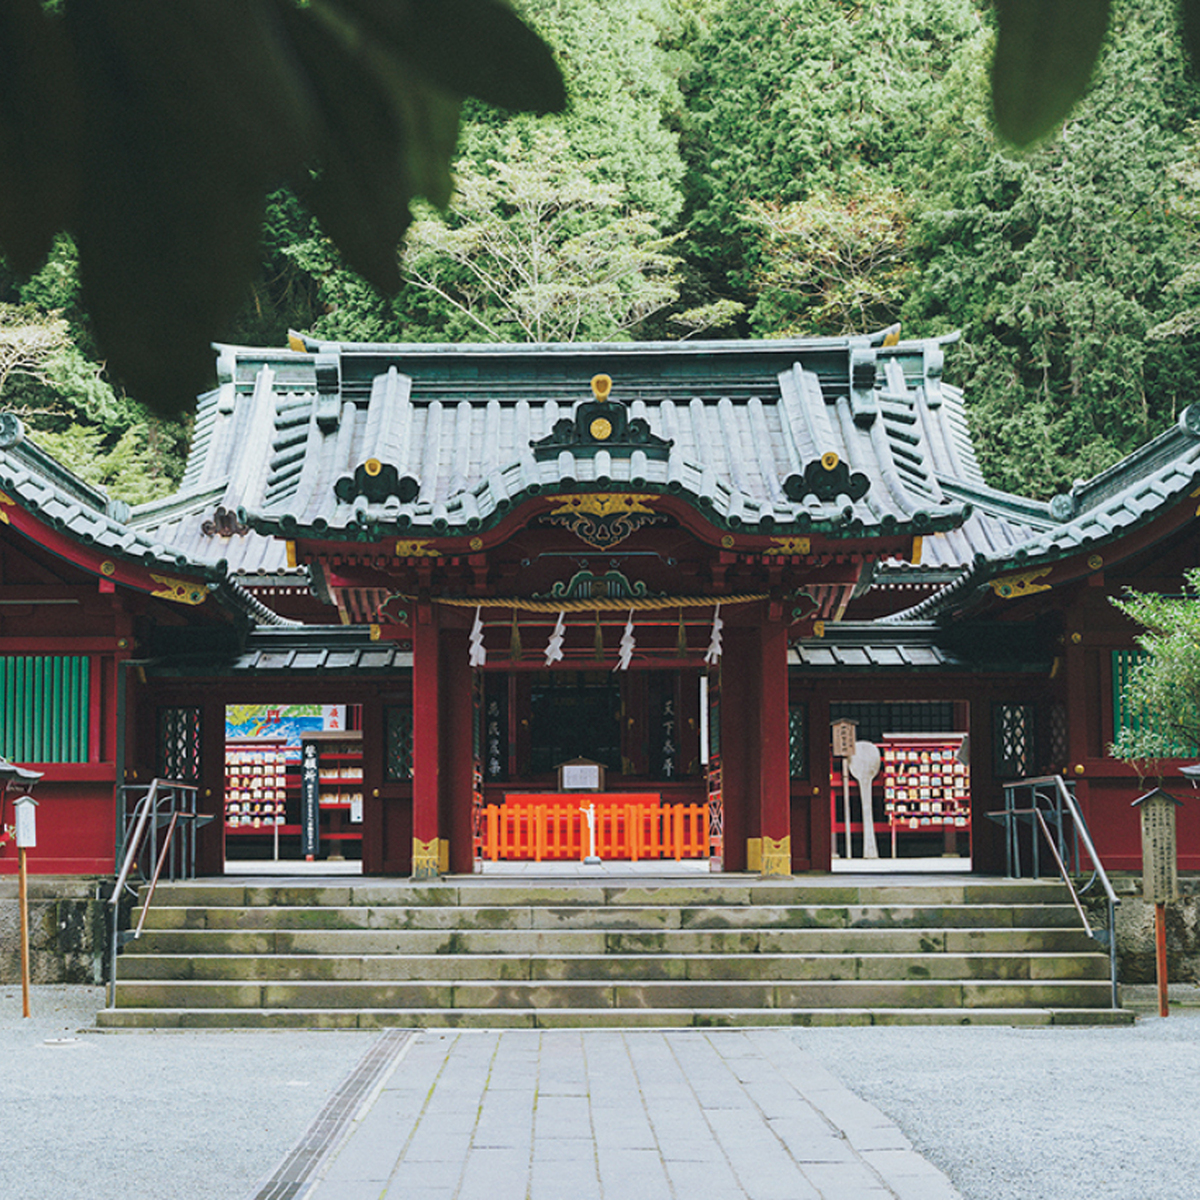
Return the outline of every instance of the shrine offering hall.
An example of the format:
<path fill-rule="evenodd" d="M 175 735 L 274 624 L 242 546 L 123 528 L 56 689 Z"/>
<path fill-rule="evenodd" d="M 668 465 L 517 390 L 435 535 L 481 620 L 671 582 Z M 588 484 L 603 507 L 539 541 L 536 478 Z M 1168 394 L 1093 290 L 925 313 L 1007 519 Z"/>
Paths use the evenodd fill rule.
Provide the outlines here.
<path fill-rule="evenodd" d="M 39 772 L 39 836 L 29 870 L 50 874 L 111 874 L 133 804 L 155 777 L 196 789 L 196 868 L 203 873 L 338 872 L 434 877 L 507 863 L 670 860 L 731 872 L 1004 870 L 1004 783 L 1050 773 L 1069 780 L 1109 869 L 1139 867 L 1138 778 L 1106 749 L 1128 721 L 1120 685 L 1139 655 L 1132 626 L 1109 602 L 1128 588 L 1178 594 L 1183 571 L 1199 564 L 1195 495 L 1200 484 L 1200 419 L 1195 410 L 1126 461 L 1046 502 L 996 491 L 982 480 L 960 392 L 942 378 L 954 338 L 900 341 L 895 329 L 874 336 L 784 341 L 598 345 L 350 345 L 294 337 L 286 350 L 216 347 L 219 386 L 200 400 L 187 472 L 174 496 L 131 508 L 72 475 L 34 442 L 12 414 L 0 414 L 0 756 Z M 1180 868 L 1200 869 L 1200 828 L 1194 804 L 1179 811 Z M 16 850 L 0 844 L 0 873 L 15 870 Z"/>

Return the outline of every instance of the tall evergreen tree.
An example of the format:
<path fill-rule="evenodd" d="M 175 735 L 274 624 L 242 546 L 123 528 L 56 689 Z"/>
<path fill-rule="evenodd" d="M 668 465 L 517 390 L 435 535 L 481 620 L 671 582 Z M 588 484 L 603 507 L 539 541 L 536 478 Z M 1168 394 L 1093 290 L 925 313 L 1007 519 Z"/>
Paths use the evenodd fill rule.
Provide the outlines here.
<path fill-rule="evenodd" d="M 749 300 L 755 272 L 762 268 L 764 231 L 750 207 L 755 202 L 783 205 L 804 201 L 820 190 L 851 202 L 861 177 L 869 176 L 875 186 L 909 191 L 914 166 L 933 115 L 942 103 L 947 72 L 984 26 L 971 0 L 903 0 L 867 5 L 836 0 L 730 0 L 710 11 L 706 29 L 691 49 L 695 65 L 684 86 L 688 105 L 683 146 L 689 170 L 685 181 L 689 244 L 695 262 L 710 287 Z"/>
<path fill-rule="evenodd" d="M 493 188 L 489 208 L 479 206 L 482 186 L 507 159 L 541 167 L 547 189 L 578 193 L 581 177 L 604 203 L 579 206 L 573 199 L 560 207 L 572 216 L 557 223 L 561 232 L 598 242 L 625 243 L 646 263 L 638 289 L 656 300 L 626 308 L 611 303 L 613 289 L 605 285 L 615 258 L 592 259 L 593 286 L 585 286 L 580 255 L 568 261 L 581 244 L 557 238 L 560 279 L 574 272 L 572 303 L 585 306 L 577 319 L 543 325 L 563 337 L 627 337 L 630 313 L 652 314 L 663 305 L 659 282 L 674 269 L 663 260 L 662 236 L 680 213 L 683 166 L 672 127 L 682 103 L 676 80 L 676 60 L 667 47 L 677 22 L 669 0 L 520 0 L 518 11 L 555 51 L 567 83 L 569 107 L 561 116 L 513 117 L 477 105 L 467 108 L 456 171 L 463 184 L 438 236 L 434 236 L 440 218 L 430 210 L 421 221 L 413 263 L 420 263 L 419 278 L 393 298 L 381 296 L 344 268 L 330 242 L 316 228 L 287 252 L 314 283 L 317 313 L 313 328 L 324 335 L 349 339 L 433 341 L 536 337 L 537 321 L 524 325 L 511 314 L 529 300 L 528 290 L 512 294 L 509 318 L 479 321 L 468 317 L 471 265 L 461 259 L 467 246 L 483 247 L 502 226 L 515 231 L 515 209 Z M 553 139 L 559 162 L 543 161 L 547 139 Z M 504 287 L 522 289 L 514 274 Z M 442 264 L 435 262 L 439 244 L 446 253 Z"/>
<path fill-rule="evenodd" d="M 1104 468 L 1161 429 L 1190 398 L 1188 381 L 1200 365 L 1195 346 L 1149 335 L 1187 305 L 1186 295 L 1170 285 L 1196 248 L 1186 215 L 1174 201 L 1181 190 L 1177 168 L 1196 152 L 1189 122 L 1200 116 L 1200 95 L 1173 34 L 1173 14 L 1168 7 L 1116 4 L 1113 25 L 1089 95 L 1055 138 L 1026 156 L 998 148 L 985 115 L 985 90 L 981 75 L 967 76 L 936 117 L 937 137 L 923 148 L 928 181 L 916 232 L 919 270 L 906 314 L 923 332 L 960 328 L 966 334 L 950 368 L 967 391 L 983 464 L 993 484 L 1046 496 Z"/>

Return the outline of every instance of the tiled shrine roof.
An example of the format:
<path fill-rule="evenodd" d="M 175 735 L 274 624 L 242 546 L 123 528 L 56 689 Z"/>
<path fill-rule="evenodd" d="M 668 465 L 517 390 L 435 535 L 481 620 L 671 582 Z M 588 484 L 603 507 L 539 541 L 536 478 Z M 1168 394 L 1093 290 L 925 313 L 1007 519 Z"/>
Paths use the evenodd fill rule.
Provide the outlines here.
<path fill-rule="evenodd" d="M 193 452 L 180 496 L 157 514 L 164 525 L 208 506 L 265 534 L 330 539 L 422 532 L 450 536 L 492 526 L 524 499 L 547 490 L 640 489 L 680 495 L 719 527 L 754 532 L 820 532 L 836 537 L 945 532 L 963 526 L 970 504 L 943 489 L 943 477 L 982 486 L 958 390 L 942 382 L 943 343 L 928 340 L 888 346 L 875 338 L 557 346 L 405 346 L 303 342 L 303 349 L 277 352 L 221 347 L 219 388 L 201 400 Z M 589 384 L 598 373 L 612 376 L 612 398 L 600 405 Z M 263 553 L 245 541 L 247 559 Z"/>

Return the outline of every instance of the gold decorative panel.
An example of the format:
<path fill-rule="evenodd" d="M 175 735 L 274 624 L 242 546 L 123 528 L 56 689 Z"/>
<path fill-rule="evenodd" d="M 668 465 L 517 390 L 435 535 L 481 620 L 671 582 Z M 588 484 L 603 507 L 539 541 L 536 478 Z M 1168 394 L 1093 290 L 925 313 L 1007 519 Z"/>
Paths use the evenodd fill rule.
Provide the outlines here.
<path fill-rule="evenodd" d="M 152 573 L 150 578 L 161 586 L 150 594 L 156 597 L 190 605 L 202 605 L 207 597 L 207 591 L 203 586 L 190 581 Z"/>
<path fill-rule="evenodd" d="M 424 557 L 439 557 L 441 552 L 433 547 L 430 540 L 400 540 L 396 542 L 395 555 L 399 558 Z"/>
<path fill-rule="evenodd" d="M 658 498 L 650 494 L 620 493 L 581 493 L 547 497 L 555 507 L 543 518 L 546 523 L 563 526 L 586 543 L 598 549 L 606 550 L 618 544 L 641 527 L 665 521 L 667 517 L 654 511 L 651 503 Z"/>
<path fill-rule="evenodd" d="M 760 873 L 765 876 L 787 876 L 791 874 L 790 834 L 781 839 L 775 840 L 764 836 L 761 840 L 761 854 Z"/>
<path fill-rule="evenodd" d="M 412 874 L 413 879 L 431 879 L 439 877 L 448 864 L 448 843 L 436 837 L 426 842 L 414 837 L 413 841 Z"/>
<path fill-rule="evenodd" d="M 767 555 L 807 556 L 810 552 L 811 542 L 808 537 L 772 537 L 773 546 L 763 552 Z"/>
<path fill-rule="evenodd" d="M 1033 581 L 1050 574 L 1051 566 L 1025 572 L 1001 577 L 989 581 L 995 595 L 1004 599 L 1015 598 L 1051 589 L 1049 584 L 1040 584 Z"/>

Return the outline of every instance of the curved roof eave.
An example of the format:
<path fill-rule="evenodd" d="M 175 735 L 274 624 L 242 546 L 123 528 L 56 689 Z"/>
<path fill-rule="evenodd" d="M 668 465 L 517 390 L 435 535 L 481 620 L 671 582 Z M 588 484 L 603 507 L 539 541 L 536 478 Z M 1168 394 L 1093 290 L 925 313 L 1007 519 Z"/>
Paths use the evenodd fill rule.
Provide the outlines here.
<path fill-rule="evenodd" d="M 413 504 L 386 506 L 344 506 L 346 519 L 339 523 L 320 519 L 306 524 L 292 515 L 240 508 L 238 518 L 260 534 L 293 539 L 306 537 L 315 540 L 345 537 L 358 541 L 395 537 L 462 537 L 487 533 L 511 517 L 525 504 L 550 495 L 592 491 L 594 487 L 565 481 L 549 490 L 535 484 L 505 496 L 486 516 L 474 516 L 452 523 L 445 505 L 436 517 L 434 506 Z M 760 506 L 753 499 L 738 506 L 740 515 L 730 515 L 733 504 L 725 504 L 723 513 L 713 498 L 688 489 L 643 482 L 635 485 L 603 485 L 610 492 L 643 492 L 684 501 L 706 522 L 718 530 L 758 536 L 784 536 L 817 534 L 833 539 L 921 536 L 958 528 L 971 512 L 968 504 L 941 505 L 934 509 L 917 509 L 905 517 L 887 513 L 869 524 L 857 505 L 847 505 L 837 512 L 817 516 L 804 508 L 789 520 L 781 517 L 778 505 L 756 522 L 747 514 Z"/>

